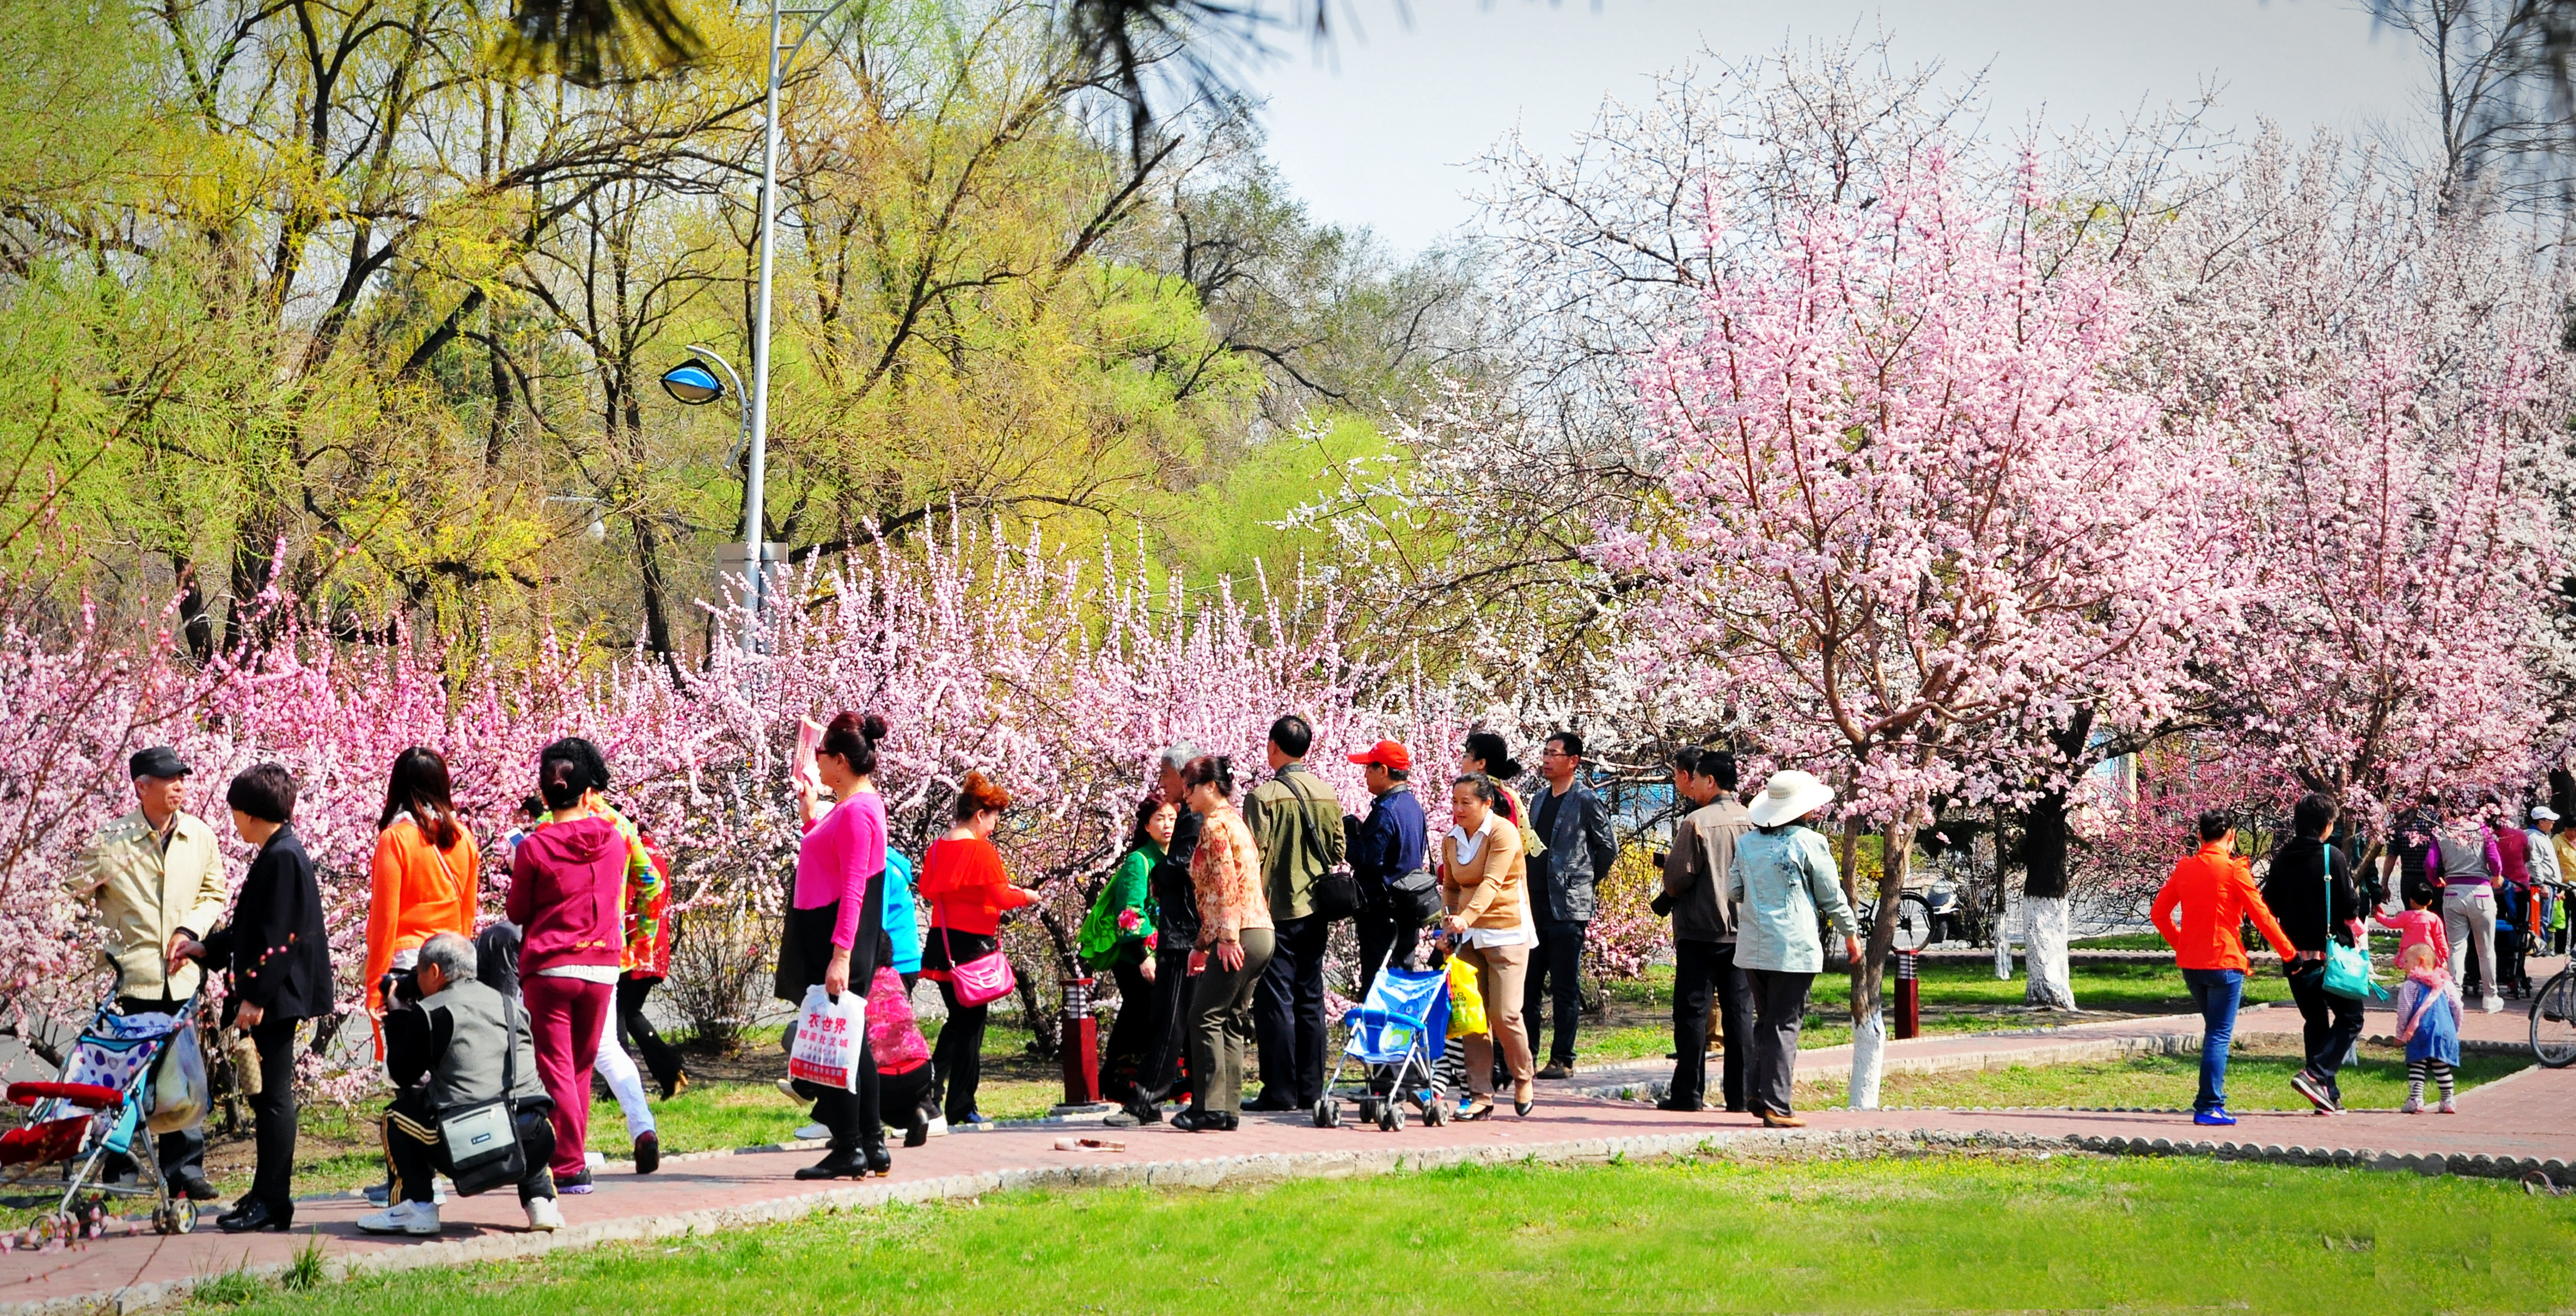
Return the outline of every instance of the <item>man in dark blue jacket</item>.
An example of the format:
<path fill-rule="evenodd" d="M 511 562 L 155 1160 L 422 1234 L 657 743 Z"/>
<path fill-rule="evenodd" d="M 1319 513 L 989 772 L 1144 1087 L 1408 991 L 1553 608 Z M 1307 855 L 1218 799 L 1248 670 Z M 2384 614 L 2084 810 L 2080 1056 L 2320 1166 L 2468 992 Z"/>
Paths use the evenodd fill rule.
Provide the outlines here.
<path fill-rule="evenodd" d="M 1367 820 L 1344 819 L 1353 832 L 1349 848 L 1351 867 L 1361 886 L 1362 908 L 1355 921 L 1360 953 L 1363 999 L 1379 970 L 1391 963 L 1401 967 L 1413 958 L 1421 928 L 1409 918 L 1407 901 L 1393 888 L 1398 881 L 1425 868 L 1428 828 L 1423 807 L 1408 785 L 1410 753 L 1399 741 L 1382 740 L 1365 752 L 1349 756 L 1351 762 L 1362 765 L 1373 802 Z"/>
<path fill-rule="evenodd" d="M 1548 786 L 1532 803 L 1532 825 L 1547 849 L 1528 861 L 1529 890 L 1539 938 L 1525 981 L 1523 1020 L 1533 1047 L 1540 1036 L 1544 1005 L 1554 1006 L 1554 1028 L 1549 1063 L 1537 1073 L 1538 1078 L 1559 1079 L 1571 1076 L 1576 1058 L 1575 1044 L 1581 1004 L 1579 975 L 1588 927 L 1596 912 L 1596 885 L 1609 874 L 1618 853 L 1607 808 L 1580 780 L 1584 745 L 1579 733 L 1560 729 L 1546 737 L 1540 771 Z"/>

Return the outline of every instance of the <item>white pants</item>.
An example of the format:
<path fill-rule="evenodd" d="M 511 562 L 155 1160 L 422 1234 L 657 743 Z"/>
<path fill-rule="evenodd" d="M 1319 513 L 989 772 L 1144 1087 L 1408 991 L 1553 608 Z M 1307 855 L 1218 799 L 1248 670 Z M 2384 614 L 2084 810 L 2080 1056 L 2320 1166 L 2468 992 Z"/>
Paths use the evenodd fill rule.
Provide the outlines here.
<path fill-rule="evenodd" d="M 2491 888 L 2446 887 L 2443 893 L 2443 917 L 2450 948 L 2450 961 L 2455 977 L 2465 979 L 2467 949 L 2473 942 L 2484 996 L 2493 997 L 2501 995 L 2496 976 L 2494 936 L 2496 920 L 2496 902 Z"/>
<path fill-rule="evenodd" d="M 613 1008 L 603 1015 L 603 1032 L 593 1070 L 608 1084 L 624 1115 L 630 1141 L 656 1128 L 655 1118 L 648 1104 L 647 1095 L 635 1063 L 617 1042 L 615 1032 L 616 1014 Z"/>

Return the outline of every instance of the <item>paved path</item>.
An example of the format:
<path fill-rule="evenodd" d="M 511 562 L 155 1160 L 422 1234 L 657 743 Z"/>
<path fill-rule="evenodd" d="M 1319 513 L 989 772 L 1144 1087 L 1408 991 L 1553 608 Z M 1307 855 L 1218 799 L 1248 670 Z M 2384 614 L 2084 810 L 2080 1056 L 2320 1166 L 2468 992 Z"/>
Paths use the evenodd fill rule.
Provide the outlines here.
<path fill-rule="evenodd" d="M 1317 1130 L 1302 1116 L 1249 1116 L 1237 1134 L 1180 1134 L 1164 1126 L 1118 1131 L 1059 1125 L 1021 1125 L 936 1139 L 920 1150 L 897 1150 L 893 1176 L 863 1183 L 799 1184 L 791 1175 L 819 1154 L 811 1148 L 669 1158 L 656 1176 L 604 1173 L 595 1194 L 562 1199 L 569 1229 L 557 1236 L 530 1235 L 510 1193 L 449 1202 L 440 1240 L 378 1239 L 356 1233 L 354 1219 L 367 1208 L 353 1198 L 315 1199 L 300 1205 L 296 1235 L 222 1236 L 208 1223 L 192 1236 L 116 1235 L 68 1251 L 0 1254 L 0 1309 L 155 1304 L 234 1267 L 280 1268 L 318 1232 L 333 1270 L 371 1270 L 490 1259 L 573 1245 L 788 1218 L 820 1207 L 955 1196 L 1019 1187 L 1127 1183 L 1204 1185 L 1305 1175 L 1346 1175 L 1476 1159 L 1599 1159 L 1615 1153 L 1670 1154 L 1707 1142 L 1778 1142 L 1745 1115 L 1661 1113 L 1647 1105 L 1572 1092 L 1601 1082 L 1598 1070 L 1546 1094 L 1531 1117 L 1383 1133 L 1372 1126 Z M 2248 1113 L 2234 1130 L 2200 1129 L 2182 1112 L 1815 1110 L 1799 1139 L 1833 1139 L 1873 1133 L 1987 1136 L 2135 1150 L 2178 1150 L 2474 1173 L 2522 1173 L 2536 1163 L 2563 1182 L 2576 1175 L 2576 1072 L 2530 1069 L 2465 1094 L 2455 1117 L 2363 1111 L 2332 1119 L 2304 1113 Z M 2044 1053 L 2072 1042 L 2169 1037 L 2198 1029 L 2196 1019 L 2119 1020 L 2006 1036 L 1924 1038 L 1891 1046 L 1895 1064 Z M 2471 1039 L 2519 1039 L 2522 1014 L 2470 1017 Z M 1058 1138 L 1085 1134 L 1123 1139 L 1123 1153 L 1058 1151 Z M 2246 1014 L 2247 1031 L 2297 1029 L 2296 1011 L 2275 1008 Z M 1801 1056 L 1808 1070 L 1848 1065 L 1839 1048 Z M 2229 1146 L 2200 1139 L 2223 1133 Z"/>

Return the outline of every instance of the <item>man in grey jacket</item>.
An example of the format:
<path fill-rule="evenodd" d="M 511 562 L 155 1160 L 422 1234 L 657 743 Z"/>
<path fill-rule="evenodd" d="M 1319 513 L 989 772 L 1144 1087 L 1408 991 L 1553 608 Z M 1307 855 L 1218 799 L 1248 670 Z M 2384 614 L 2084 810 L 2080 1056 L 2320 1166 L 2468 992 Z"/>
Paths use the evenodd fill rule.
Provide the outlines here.
<path fill-rule="evenodd" d="M 1731 753 L 1691 748 L 1682 750 L 1673 760 L 1676 788 L 1695 808 L 1676 824 L 1656 908 L 1671 915 L 1675 948 L 1674 1025 L 1677 1065 L 1667 1096 L 1657 1104 L 1668 1111 L 1699 1111 L 1705 1106 L 1705 1069 L 1713 1002 L 1723 1043 L 1721 1093 L 1727 1111 L 1746 1111 L 1745 1081 L 1751 1044 L 1753 1003 L 1747 979 L 1733 964 L 1736 936 L 1733 908 L 1723 896 L 1737 838 L 1752 828 L 1748 812 L 1736 797 L 1738 771 Z"/>
<path fill-rule="evenodd" d="M 1575 1041 L 1580 1011 L 1580 969 L 1588 928 L 1596 909 L 1596 886 L 1614 864 L 1617 852 L 1606 808 L 1594 793 L 1579 783 L 1584 745 L 1579 733 L 1562 729 L 1547 736 L 1539 769 L 1548 786 L 1534 803 L 1532 825 L 1547 849 L 1527 862 L 1538 941 L 1530 962 L 1524 1001 L 1524 1022 L 1533 1041 L 1540 1033 L 1543 1009 L 1552 997 L 1555 1016 L 1549 1062 L 1536 1077 L 1558 1079 L 1571 1076 L 1576 1057 Z"/>
<path fill-rule="evenodd" d="M 423 943 L 412 986 L 419 994 L 417 1008 L 392 1011 L 385 1018 L 387 1068 L 398 1091 L 381 1122 L 394 1202 L 387 1210 L 362 1216 L 357 1223 L 364 1232 L 435 1236 L 442 1230 L 432 1174 L 453 1169 L 440 1124 L 448 1116 L 504 1096 L 505 1080 L 516 1103 L 514 1126 L 526 1166 L 518 1191 L 532 1231 L 550 1232 L 563 1226 L 549 1167 L 554 1146 L 549 1097 L 537 1073 L 528 1016 L 516 999 L 479 980 L 480 958 L 475 943 L 453 933 L 441 933 Z"/>

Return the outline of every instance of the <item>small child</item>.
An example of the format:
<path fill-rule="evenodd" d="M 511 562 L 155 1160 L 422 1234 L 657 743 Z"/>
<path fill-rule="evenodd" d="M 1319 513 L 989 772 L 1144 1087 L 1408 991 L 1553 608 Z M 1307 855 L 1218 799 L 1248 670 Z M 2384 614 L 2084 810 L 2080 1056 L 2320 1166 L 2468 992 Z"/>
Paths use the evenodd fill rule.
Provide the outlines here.
<path fill-rule="evenodd" d="M 2446 971 L 2434 962 L 2432 947 L 2418 944 L 2403 951 L 2400 959 L 2409 972 L 2397 990 L 2395 1004 L 2400 1026 L 2395 1036 L 2407 1046 L 2409 1092 L 2401 1111 L 2410 1115 L 2424 1110 L 2423 1093 L 2428 1070 L 2439 1086 L 2439 1114 L 2456 1114 L 2454 1098 L 2455 1068 L 2459 1061 L 2459 1030 L 2462 1014 L 2462 999 Z"/>
<path fill-rule="evenodd" d="M 920 1147 L 928 1138 L 927 1112 L 922 1104 L 933 1079 L 930 1050 L 918 1028 L 899 974 L 889 965 L 879 965 L 871 982 L 866 1021 L 871 1057 L 880 1085 L 879 1109 L 901 1113 L 906 1147 Z"/>
<path fill-rule="evenodd" d="M 2405 891 L 2406 911 L 2395 915 L 2380 913 L 2373 916 L 2379 926 L 2401 931 L 2401 941 L 2398 954 L 2401 965 L 2407 963 L 2409 953 L 2420 946 L 2429 947 L 2436 966 L 2447 968 L 2449 955 L 2448 938 L 2442 917 L 2431 908 L 2439 898 L 2439 892 L 2427 883 L 2410 883 Z"/>

